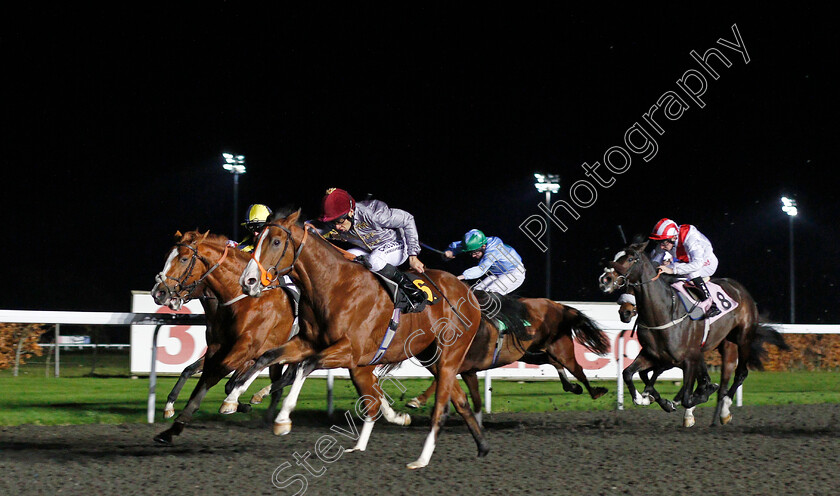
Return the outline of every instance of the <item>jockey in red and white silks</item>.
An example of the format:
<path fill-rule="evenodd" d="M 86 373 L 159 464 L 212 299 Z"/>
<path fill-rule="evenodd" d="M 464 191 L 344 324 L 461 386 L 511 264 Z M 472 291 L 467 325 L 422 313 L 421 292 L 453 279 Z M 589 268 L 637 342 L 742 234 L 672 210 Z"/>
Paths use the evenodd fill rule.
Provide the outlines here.
<path fill-rule="evenodd" d="M 651 261 L 655 264 L 665 273 L 679 275 L 691 280 L 696 286 L 702 290 L 707 300 L 711 297 L 703 279 L 713 276 L 718 266 L 718 260 L 714 253 L 711 243 L 695 226 L 687 224 L 677 226 L 675 222 L 664 217 L 654 227 L 649 239 L 660 242 L 651 254 Z M 707 318 L 721 313 L 712 299 L 712 304 L 707 313 Z M 664 262 L 666 252 L 670 254 L 672 259 L 670 264 Z"/>

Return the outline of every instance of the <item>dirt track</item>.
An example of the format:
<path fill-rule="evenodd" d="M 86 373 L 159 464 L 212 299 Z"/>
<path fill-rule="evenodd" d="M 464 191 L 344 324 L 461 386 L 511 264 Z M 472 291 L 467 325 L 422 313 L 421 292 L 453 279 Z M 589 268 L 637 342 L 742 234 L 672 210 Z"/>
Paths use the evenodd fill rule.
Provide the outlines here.
<path fill-rule="evenodd" d="M 332 425 L 347 427 L 343 417 L 331 421 L 319 412 L 296 412 L 294 432 L 285 437 L 275 437 L 265 425 L 224 422 L 197 422 L 176 439 L 173 447 L 156 446 L 151 438 L 165 426 L 140 424 L 45 427 L 41 426 L 0 427 L 0 494 L 247 494 L 294 494 L 302 485 L 294 482 L 282 490 L 272 485 L 272 474 L 284 461 L 293 464 L 275 477 L 279 483 L 298 473 L 307 477 L 307 494 L 526 494 L 593 495 L 604 494 L 829 495 L 840 494 L 840 405 L 746 407 L 733 409 L 734 422 L 726 427 L 708 427 L 713 409 L 697 409 L 698 426 L 684 430 L 678 413 L 667 414 L 654 407 L 632 407 L 622 412 L 558 412 L 547 414 L 496 414 L 484 419 L 491 451 L 487 458 L 477 459 L 474 442 L 459 418 L 450 417 L 428 468 L 409 472 L 404 465 L 418 457 L 428 428 L 428 418 L 416 417 L 413 426 L 400 427 L 378 422 L 366 453 L 346 453 L 329 465 L 311 455 L 310 465 L 320 476 L 309 475 L 296 461 L 292 454 L 314 453 L 316 440 L 330 434 L 347 448 L 353 444 L 328 428 Z"/>

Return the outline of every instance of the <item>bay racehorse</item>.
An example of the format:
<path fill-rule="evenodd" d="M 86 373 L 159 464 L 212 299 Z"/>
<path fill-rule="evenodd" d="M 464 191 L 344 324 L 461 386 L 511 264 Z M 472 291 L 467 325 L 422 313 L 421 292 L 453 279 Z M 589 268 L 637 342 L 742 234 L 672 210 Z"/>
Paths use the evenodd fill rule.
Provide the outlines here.
<path fill-rule="evenodd" d="M 187 404 L 171 428 L 156 436 L 156 440 L 163 443 L 171 443 L 173 435 L 180 434 L 195 412 L 209 389 L 230 373 L 242 372 L 250 362 L 267 350 L 283 345 L 295 332 L 310 332 L 305 326 L 298 326 L 291 296 L 284 290 L 269 291 L 260 299 L 246 297 L 241 290 L 239 278 L 251 256 L 239 250 L 223 236 L 193 231 L 182 235 L 178 232 L 176 245 L 170 250 L 164 268 L 158 276 L 152 294 L 156 303 L 177 309 L 196 294 L 203 293 L 205 310 L 209 311 L 206 337 L 208 346 L 204 356 L 182 373 L 182 378 L 200 367 L 203 372 Z M 290 367 L 285 381 L 281 381 L 281 364 L 270 368 L 272 383 L 294 383 L 274 422 L 273 430 L 276 435 L 287 434 L 291 429 L 290 414 L 294 407 L 306 374 L 302 368 Z M 359 390 L 370 392 L 375 380 L 372 366 L 360 370 L 351 370 L 351 377 Z M 384 414 L 389 421 L 406 425 L 411 417 L 385 409 Z M 254 395 L 251 403 L 259 403 L 268 392 L 270 385 Z M 278 390 L 272 395 L 271 413 L 277 403 L 282 391 Z M 177 392 L 174 388 L 167 402 L 167 409 L 172 408 Z M 247 410 L 238 404 L 223 413 Z"/>
<path fill-rule="evenodd" d="M 503 341 L 499 341 L 499 331 L 495 319 L 482 319 L 482 324 L 461 367 L 460 374 L 468 388 L 476 417 L 480 419 L 482 407 L 476 372 L 504 366 L 517 361 L 538 365 L 549 364 L 556 368 L 565 390 L 578 394 L 583 393 L 580 385 L 569 383 L 562 369 L 568 369 L 586 388 L 592 399 L 597 399 L 607 392 L 607 388 L 591 386 L 582 368 L 575 358 L 574 340 L 594 353 L 602 355 L 608 354 L 610 346 L 608 338 L 596 324 L 579 310 L 545 298 L 515 298 L 489 294 L 478 301 L 497 299 L 501 302 L 516 302 L 522 306 L 524 319 L 529 323 L 532 330 L 523 338 L 521 333 L 509 332 L 503 335 Z M 407 405 L 415 408 L 423 405 L 434 391 L 435 382 L 419 396 L 412 399 Z"/>
<path fill-rule="evenodd" d="M 622 373 L 635 404 L 650 404 L 648 400 L 636 390 L 631 379 L 636 372 L 653 371 L 654 377 L 671 367 L 682 367 L 684 378 L 679 400 L 684 408 L 689 409 L 705 401 L 715 388 L 709 379 L 702 352 L 717 348 L 722 358 L 721 381 L 714 419 L 719 417 L 724 424 L 732 417 L 727 414 L 735 392 L 743 383 L 747 376 L 749 367 L 761 369 L 765 341 L 783 349 L 787 349 L 783 336 L 770 326 L 760 323 L 756 304 L 745 288 L 733 279 L 712 279 L 739 305 L 706 327 L 706 320 L 691 320 L 669 284 L 677 279 L 664 274 L 660 275 L 644 251 L 647 246 L 646 242 L 631 245 L 618 255 L 601 277 L 601 290 L 609 287 L 609 279 L 623 280 L 633 291 L 637 307 L 637 330 L 641 349 L 638 356 Z M 646 384 L 645 390 L 665 411 L 674 411 L 676 404 L 668 400 L 662 400 L 651 383 L 640 373 Z M 694 380 L 698 380 L 698 391 L 692 394 Z M 734 380 L 732 386 L 727 385 L 734 368 Z"/>
<path fill-rule="evenodd" d="M 289 274 L 301 291 L 301 299 L 313 312 L 305 317 L 317 323 L 318 333 L 312 336 L 300 335 L 279 348 L 266 353 L 245 373 L 235 378 L 227 401 L 236 402 L 242 388 L 264 367 L 279 363 L 297 363 L 310 358 L 318 368 L 352 367 L 374 363 L 395 364 L 416 356 L 434 344 L 437 380 L 436 401 L 431 416 L 431 428 L 418 459 L 406 465 L 411 469 L 428 465 L 444 421 L 444 407 L 451 400 L 456 410 L 463 418 L 476 443 L 479 456 L 486 456 L 489 448 L 480 427 L 470 410 L 466 396 L 457 381 L 456 376 L 480 325 L 481 309 L 468 287 L 450 273 L 427 269 L 422 275 L 422 284 L 431 294 L 433 288 L 440 301 L 417 312 L 400 315 L 378 277 L 361 264 L 350 261 L 309 226 L 298 223 L 300 210 L 286 217 L 275 216 L 259 236 L 253 259 L 243 272 L 241 280 L 243 291 L 250 295 L 257 296 L 280 275 Z M 368 398 L 360 436 L 369 437 L 380 404 L 385 402 L 383 394 Z M 385 347 L 386 335 L 391 337 L 389 345 Z"/>

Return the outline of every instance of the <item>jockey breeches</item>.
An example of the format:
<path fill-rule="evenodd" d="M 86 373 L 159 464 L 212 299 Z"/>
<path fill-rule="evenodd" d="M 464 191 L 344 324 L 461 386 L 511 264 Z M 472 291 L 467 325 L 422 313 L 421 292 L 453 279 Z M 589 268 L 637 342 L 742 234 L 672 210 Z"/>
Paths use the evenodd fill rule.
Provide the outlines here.
<path fill-rule="evenodd" d="M 354 247 L 347 250 L 357 256 L 361 255 L 365 257 L 366 263 L 369 269 L 374 272 L 378 272 L 384 268 L 387 263 L 397 267 L 406 261 L 408 257 L 406 249 L 402 242 L 396 241 L 383 243 L 369 252 L 363 249 Z"/>
<path fill-rule="evenodd" d="M 525 279 L 525 270 L 514 270 L 504 274 L 495 275 L 491 274 L 477 282 L 472 287 L 473 290 L 480 290 L 505 294 L 509 293 L 521 286 Z"/>

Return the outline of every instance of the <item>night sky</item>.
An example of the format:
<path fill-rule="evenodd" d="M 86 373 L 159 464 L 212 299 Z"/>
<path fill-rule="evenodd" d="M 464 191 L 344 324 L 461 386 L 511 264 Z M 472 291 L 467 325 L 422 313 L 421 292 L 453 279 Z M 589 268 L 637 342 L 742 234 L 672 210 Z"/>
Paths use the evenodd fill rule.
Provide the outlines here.
<path fill-rule="evenodd" d="M 840 323 L 838 200 L 836 190 L 837 31 L 829 13 L 797 4 L 785 8 L 713 6 L 584 9 L 551 2 L 476 5 L 455 10 L 449 5 L 405 7 L 355 3 L 327 8 L 244 9 L 225 2 L 203 2 L 201 8 L 161 6 L 34 9 L 26 6 L 3 17 L 0 42 L 4 72 L 2 213 L 7 236 L 1 252 L 5 264 L 0 309 L 129 311 L 131 290 L 150 290 L 178 231 L 197 229 L 233 236 L 233 176 L 222 169 L 222 151 L 245 154 L 248 172 L 240 178 L 238 222 L 250 203 L 300 207 L 308 219 L 318 215 L 320 199 L 328 187 L 342 187 L 361 200 L 368 194 L 414 214 L 422 242 L 442 249 L 472 227 L 499 237 L 519 251 L 529 272 L 519 294 L 545 297 L 545 256 L 520 228 L 546 198 L 534 189 L 533 172 L 560 174 L 561 190 L 551 201 L 578 199 L 577 220 L 561 208 L 555 211 L 566 232 L 554 225 L 551 241 L 551 298 L 567 301 L 614 301 L 597 290 L 601 262 L 622 248 L 621 235 L 647 234 L 661 216 L 697 226 L 712 242 L 721 263 L 715 276 L 736 278 L 749 289 L 767 319 L 789 323 L 789 218 L 781 212 L 780 195 L 795 197 L 801 214 L 794 221 L 797 323 Z M 466 258 L 447 263 L 426 250 L 420 256 L 427 266 L 461 272 L 471 261 Z M 732 65 L 711 58 L 716 80 L 690 55 L 716 48 Z M 630 137 L 639 150 L 630 152 L 624 136 L 635 125 L 656 142 L 656 153 L 641 152 L 642 133 Z M 717 41 L 736 42 L 736 25 L 746 54 Z M 583 165 L 599 162 L 598 179 L 586 175 Z M 692 100 L 686 91 L 700 89 L 701 74 L 705 92 Z M 651 110 L 659 131 L 645 117 Z"/>

